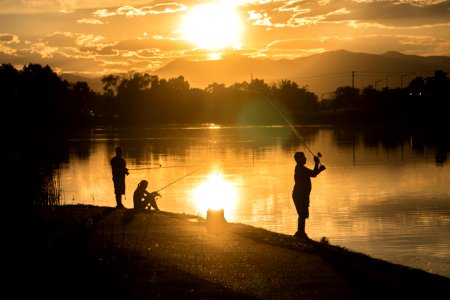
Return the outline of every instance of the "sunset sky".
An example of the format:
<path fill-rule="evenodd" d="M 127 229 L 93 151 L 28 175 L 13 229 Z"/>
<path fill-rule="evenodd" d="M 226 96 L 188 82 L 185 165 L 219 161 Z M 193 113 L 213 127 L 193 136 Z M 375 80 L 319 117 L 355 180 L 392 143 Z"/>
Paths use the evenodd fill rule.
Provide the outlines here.
<path fill-rule="evenodd" d="M 218 59 L 228 53 L 233 53 L 253 57 L 265 57 L 275 59 L 301 57 L 332 50 L 344 49 L 349 51 L 381 54 L 390 51 L 429 56 L 434 55 L 450 55 L 450 1 L 434 0 L 385 0 L 358 0 L 280 1 L 276 0 L 218 1 L 176 1 L 66 0 L 0 0 L 0 63 L 11 63 L 21 69 L 24 64 L 33 63 L 47 64 L 58 72 L 80 73 L 86 76 L 94 76 L 129 71 L 146 72 L 158 69 L 176 58 L 182 57 L 195 60 Z"/>

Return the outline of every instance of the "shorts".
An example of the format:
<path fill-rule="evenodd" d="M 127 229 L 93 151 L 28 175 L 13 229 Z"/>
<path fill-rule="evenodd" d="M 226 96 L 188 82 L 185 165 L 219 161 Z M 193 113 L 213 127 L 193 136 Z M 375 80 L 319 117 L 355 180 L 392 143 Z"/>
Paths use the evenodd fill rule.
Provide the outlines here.
<path fill-rule="evenodd" d="M 114 191 L 116 195 L 124 195 L 125 193 L 125 180 L 113 180 L 114 186 Z"/>
<path fill-rule="evenodd" d="M 309 218 L 309 205 L 310 201 L 309 196 L 307 197 L 296 195 L 293 193 L 292 197 L 299 217 L 306 218 L 304 219 Z"/>

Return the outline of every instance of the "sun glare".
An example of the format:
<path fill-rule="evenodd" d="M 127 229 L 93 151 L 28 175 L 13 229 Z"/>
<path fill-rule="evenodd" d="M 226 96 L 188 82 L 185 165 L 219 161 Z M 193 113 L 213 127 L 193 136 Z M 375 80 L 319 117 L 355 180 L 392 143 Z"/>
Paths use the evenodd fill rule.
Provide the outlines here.
<path fill-rule="evenodd" d="M 211 50 L 215 50 L 227 48 L 240 49 L 240 38 L 242 30 L 242 25 L 235 1 L 220 1 L 218 2 L 205 4 L 194 7 L 184 18 L 181 30 L 186 40 L 190 41 L 200 48 Z"/>
<path fill-rule="evenodd" d="M 234 207 L 237 201 L 237 193 L 233 185 L 225 180 L 222 175 L 218 173 L 214 173 L 209 175 L 207 180 L 202 183 L 196 188 L 193 191 L 193 196 L 196 201 L 197 206 L 200 211 L 206 213 L 208 209 L 218 210 L 223 208 L 226 214 L 230 212 Z"/>

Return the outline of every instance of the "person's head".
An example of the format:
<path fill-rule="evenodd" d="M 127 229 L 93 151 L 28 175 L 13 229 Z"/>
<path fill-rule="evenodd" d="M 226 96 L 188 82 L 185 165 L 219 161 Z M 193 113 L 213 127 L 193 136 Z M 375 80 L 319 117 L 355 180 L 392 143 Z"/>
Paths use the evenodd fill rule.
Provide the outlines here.
<path fill-rule="evenodd" d="M 122 156 L 122 149 L 120 147 L 116 147 L 115 150 L 116 155 L 118 156 Z"/>
<path fill-rule="evenodd" d="M 305 164 L 306 162 L 306 157 L 304 153 L 305 152 L 296 152 L 294 155 L 294 157 L 295 161 L 299 164 Z"/>
<path fill-rule="evenodd" d="M 138 183 L 138 188 L 146 189 L 148 186 L 148 181 L 146 180 L 141 180 L 139 184 Z"/>

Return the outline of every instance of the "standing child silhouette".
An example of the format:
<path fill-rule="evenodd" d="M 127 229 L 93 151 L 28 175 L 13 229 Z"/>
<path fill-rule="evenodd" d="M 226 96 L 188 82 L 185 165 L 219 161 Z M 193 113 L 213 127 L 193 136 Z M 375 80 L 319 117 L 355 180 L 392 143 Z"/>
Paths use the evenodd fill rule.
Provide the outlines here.
<path fill-rule="evenodd" d="M 126 167 L 126 162 L 122 156 L 122 150 L 120 147 L 116 147 L 115 150 L 116 155 L 110 160 L 110 162 L 112 169 L 112 176 L 114 187 L 115 196 L 116 202 L 116 208 L 124 208 L 122 201 L 122 197 L 125 193 L 125 176 L 130 174 L 129 173 Z"/>
<path fill-rule="evenodd" d="M 309 239 L 305 231 L 305 226 L 306 220 L 309 216 L 310 193 L 312 188 L 311 177 L 316 177 L 320 173 L 325 170 L 325 166 L 320 165 L 320 161 L 318 156 L 314 156 L 314 163 L 315 161 L 314 169 L 310 169 L 305 166 L 307 158 L 303 152 L 296 152 L 294 156 L 296 163 L 294 175 L 294 182 L 295 182 L 292 194 L 293 201 L 295 205 L 298 216 L 298 227 L 297 231 L 293 237 Z"/>

